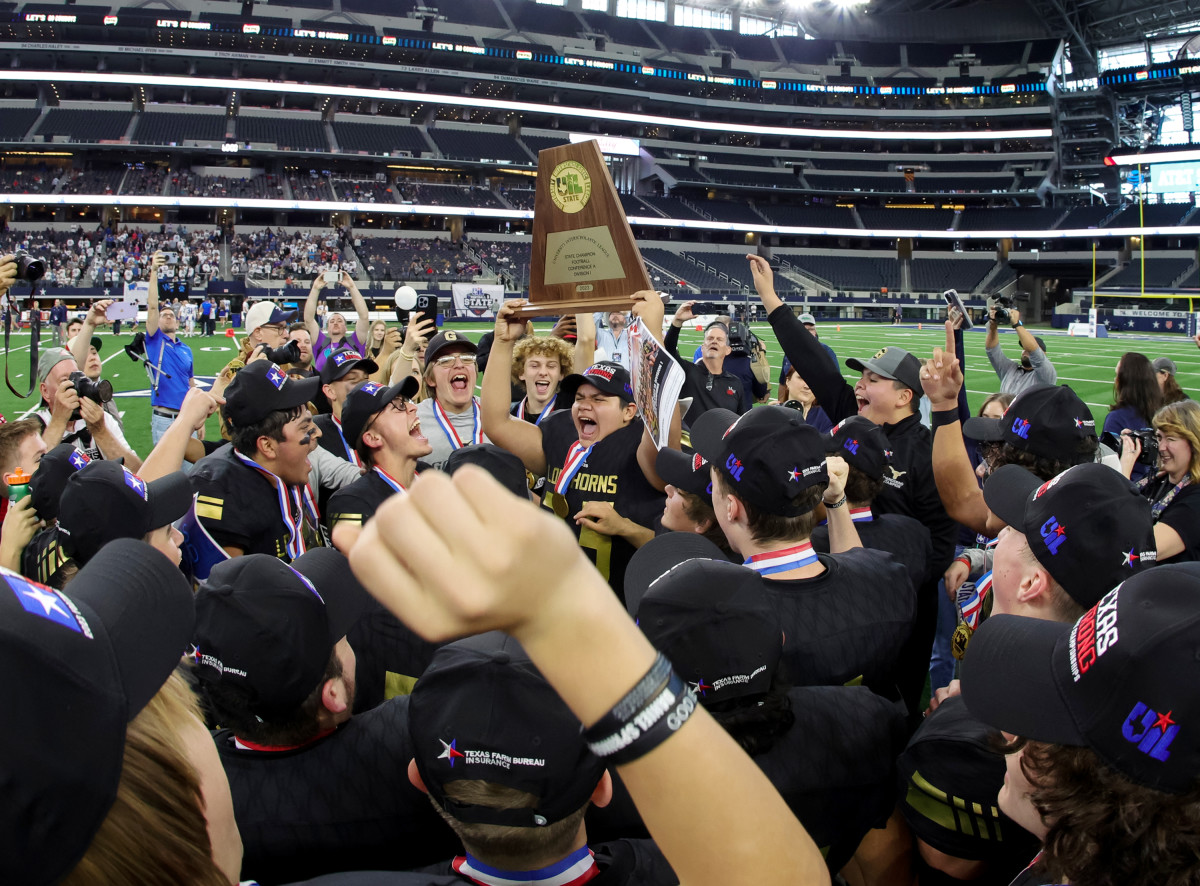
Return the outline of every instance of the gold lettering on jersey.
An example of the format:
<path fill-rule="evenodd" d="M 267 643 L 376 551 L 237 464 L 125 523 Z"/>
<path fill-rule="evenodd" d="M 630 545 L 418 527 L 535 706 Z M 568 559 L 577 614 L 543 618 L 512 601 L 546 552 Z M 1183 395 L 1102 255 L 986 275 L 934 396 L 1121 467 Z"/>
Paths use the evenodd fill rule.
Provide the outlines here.
<path fill-rule="evenodd" d="M 570 488 L 580 493 L 599 493 L 614 496 L 618 493 L 618 474 L 602 475 L 581 472 L 571 481 Z M 552 487 L 557 481 L 558 477 L 561 473 L 562 468 L 553 468 L 548 477 L 548 482 Z"/>

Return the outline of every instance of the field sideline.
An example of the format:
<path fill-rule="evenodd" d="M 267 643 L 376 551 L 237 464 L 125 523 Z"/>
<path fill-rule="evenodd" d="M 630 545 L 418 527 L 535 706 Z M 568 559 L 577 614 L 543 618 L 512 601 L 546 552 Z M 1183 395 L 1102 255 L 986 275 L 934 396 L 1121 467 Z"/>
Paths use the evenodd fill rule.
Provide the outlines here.
<path fill-rule="evenodd" d="M 1164 355 L 1176 361 L 1180 386 L 1189 393 L 1200 390 L 1200 353 L 1192 341 L 1178 334 L 1117 334 L 1108 339 L 1080 339 L 1046 329 L 1033 330 L 1044 337 L 1060 383 L 1069 383 L 1091 408 L 1099 428 L 1111 403 L 1113 375 L 1121 353 L 1138 350 L 1151 359 Z M 822 340 L 836 351 L 845 377 L 851 382 L 858 377 L 842 362 L 849 357 L 869 357 L 885 345 L 900 346 L 922 358 L 929 357 L 934 347 L 944 344 L 944 329 L 940 324 L 908 325 L 844 324 L 840 330 L 834 322 L 822 322 L 817 328 Z M 124 419 L 126 437 L 135 450 L 143 456 L 150 450 L 148 383 L 145 371 L 130 361 L 121 348 L 133 337 L 127 333 L 117 337 L 102 332 L 104 377 L 112 381 Z M 967 396 L 974 412 L 987 395 L 997 389 L 997 379 L 984 354 L 982 329 L 966 333 Z M 234 354 L 232 342 L 219 330 L 216 337 L 186 339 L 194 352 L 197 376 L 214 376 Z M 28 334 L 12 336 L 9 372 L 14 386 L 22 390 L 28 383 Z M 9 421 L 37 407 L 37 392 L 27 401 L 15 397 L 6 387 L 0 394 L 0 411 Z M 772 395 L 782 355 L 767 323 L 752 325 L 754 332 L 766 342 L 772 371 Z M 491 327 L 478 323 L 448 323 L 446 327 L 465 332 L 475 341 Z M 681 353 L 690 354 L 702 338 L 702 333 L 686 327 L 681 336 Z M 1019 346 L 1014 333 L 1003 331 L 1000 341 L 1009 357 L 1018 358 Z M 209 433 L 216 434 L 215 421 L 210 421 Z M 547 331 L 551 324 L 538 324 L 539 331 Z"/>

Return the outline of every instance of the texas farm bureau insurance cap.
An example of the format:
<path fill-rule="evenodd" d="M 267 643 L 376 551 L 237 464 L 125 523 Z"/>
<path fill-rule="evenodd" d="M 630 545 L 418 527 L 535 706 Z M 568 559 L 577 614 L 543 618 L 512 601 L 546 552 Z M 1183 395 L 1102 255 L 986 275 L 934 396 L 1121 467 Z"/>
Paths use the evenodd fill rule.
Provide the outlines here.
<path fill-rule="evenodd" d="M 767 513 L 782 516 L 797 516 L 813 509 L 800 498 L 803 491 L 815 485 L 829 483 L 825 462 L 825 440 L 816 429 L 806 424 L 797 410 L 779 406 L 762 406 L 740 416 L 728 410 L 714 409 L 704 412 L 693 425 L 690 436 L 693 448 L 722 472 L 733 491 L 750 505 Z"/>
<path fill-rule="evenodd" d="M 176 666 L 192 632 L 194 609 L 191 587 L 179 569 L 140 540 L 122 539 L 110 543 L 82 568 L 64 592 L 53 589 L 0 569 L 0 666 L 11 681 L 6 703 L 12 726 L 0 732 L 0 757 L 3 761 L 4 802 L 0 804 L 0 882 L 41 886 L 60 882 L 83 857 L 117 797 L 128 725 L 163 686 Z"/>
<path fill-rule="evenodd" d="M 1020 392 L 1000 418 L 971 417 L 963 424 L 963 435 L 979 441 L 1000 441 L 1042 457 L 1069 462 L 1075 457 L 1082 441 L 1088 437 L 1096 437 L 1095 423 L 1091 411 L 1069 386 L 1039 385 Z"/>
<path fill-rule="evenodd" d="M 711 504 L 712 484 L 709 462 L 698 452 L 689 455 L 676 449 L 664 448 L 658 451 L 656 458 L 656 470 L 664 482 L 686 492 L 700 497 Z"/>
<path fill-rule="evenodd" d="M 438 649 L 409 698 L 409 728 L 417 768 L 432 799 L 459 821 L 522 827 L 539 827 L 557 822 L 581 808 L 588 801 L 606 767 L 587 747 L 581 724 L 513 639 L 496 631 L 454 642 Z M 540 798 L 534 808 L 501 809 L 455 802 L 446 795 L 442 786 L 449 781 L 478 779 L 524 791 Z"/>
<path fill-rule="evenodd" d="M 1011 527 L 1025 534 L 1033 556 L 1068 594 L 1084 607 L 1092 606 L 1107 591 L 1140 570 L 1155 565 L 1157 553 L 1149 501 L 1134 491 L 1123 475 L 1103 464 L 1090 463 L 1071 467 L 1045 483 L 1020 465 L 1005 465 L 995 471 L 986 482 L 983 495 L 990 510 Z"/>
<path fill-rule="evenodd" d="M 294 560 L 290 565 L 270 555 L 256 554 L 229 559 L 215 566 L 196 594 L 196 625 L 190 657 L 196 662 L 196 674 L 203 680 L 223 683 L 245 692 L 250 710 L 265 715 L 288 713 L 298 707 L 320 685 L 334 646 L 372 605 L 369 595 L 353 576 L 345 556 L 330 548 L 313 548 Z"/>
<path fill-rule="evenodd" d="M 1109 592 L 1073 625 L 1013 615 L 995 615 L 980 626 L 972 640 L 963 665 L 962 694 L 973 715 L 1000 729 L 1038 741 L 1091 748 L 1106 764 L 1141 786 L 1177 795 L 1195 790 L 1200 780 L 1200 608 L 1194 604 L 1200 592 L 1200 563 L 1184 563 L 1143 571 Z"/>

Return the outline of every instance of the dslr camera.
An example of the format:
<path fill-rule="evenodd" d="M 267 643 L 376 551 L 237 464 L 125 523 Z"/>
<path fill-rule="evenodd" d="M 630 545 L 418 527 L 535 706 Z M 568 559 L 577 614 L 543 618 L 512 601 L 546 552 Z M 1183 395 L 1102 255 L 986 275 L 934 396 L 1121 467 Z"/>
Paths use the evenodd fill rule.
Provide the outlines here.
<path fill-rule="evenodd" d="M 1159 445 L 1155 428 L 1130 429 L 1130 434 L 1141 443 L 1141 452 L 1137 459 L 1137 463 L 1153 467 L 1157 464 L 1159 453 Z M 1119 455 L 1123 449 L 1121 436 L 1110 431 L 1102 434 L 1101 442 L 1113 449 Z"/>
<path fill-rule="evenodd" d="M 301 355 L 299 343 L 294 340 L 290 340 L 282 346 L 278 348 L 266 351 L 266 356 L 269 361 L 277 365 L 281 365 L 297 363 L 301 360 Z"/>
<path fill-rule="evenodd" d="M 111 382 L 103 379 L 96 381 L 89 379 L 82 371 L 76 370 L 69 375 L 69 379 L 76 391 L 79 397 L 91 400 L 101 406 L 113 399 L 113 388 Z M 78 421 L 81 417 L 81 411 L 76 408 L 71 417 L 71 421 Z"/>
<path fill-rule="evenodd" d="M 1013 297 L 1006 295 L 999 295 L 990 301 L 990 306 L 994 314 L 995 322 L 999 325 L 1011 325 L 1011 316 L 1008 310 L 1014 307 L 1015 303 Z"/>
<path fill-rule="evenodd" d="M 17 273 L 18 278 L 31 284 L 35 283 L 45 275 L 47 268 L 45 260 L 33 257 L 26 252 L 22 251 L 16 253 Z"/>

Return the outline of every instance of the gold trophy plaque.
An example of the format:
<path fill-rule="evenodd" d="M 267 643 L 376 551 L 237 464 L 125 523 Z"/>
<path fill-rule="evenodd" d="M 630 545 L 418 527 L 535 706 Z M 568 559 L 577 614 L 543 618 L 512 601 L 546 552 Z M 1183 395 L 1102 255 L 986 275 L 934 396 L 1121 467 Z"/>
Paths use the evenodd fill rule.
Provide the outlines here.
<path fill-rule="evenodd" d="M 626 310 L 633 304 L 632 293 L 653 288 L 597 141 L 586 141 L 539 151 L 531 257 L 529 303 L 516 311 L 524 317 L 557 316 L 596 311 Z"/>

